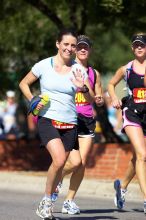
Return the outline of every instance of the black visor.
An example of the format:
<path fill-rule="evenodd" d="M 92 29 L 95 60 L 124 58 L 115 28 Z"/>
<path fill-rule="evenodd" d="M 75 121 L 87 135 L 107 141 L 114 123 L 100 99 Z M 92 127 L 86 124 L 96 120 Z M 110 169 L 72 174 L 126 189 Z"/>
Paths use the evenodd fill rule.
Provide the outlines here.
<path fill-rule="evenodd" d="M 132 44 L 134 44 L 136 42 L 140 42 L 146 45 L 146 35 L 134 35 L 132 39 Z"/>

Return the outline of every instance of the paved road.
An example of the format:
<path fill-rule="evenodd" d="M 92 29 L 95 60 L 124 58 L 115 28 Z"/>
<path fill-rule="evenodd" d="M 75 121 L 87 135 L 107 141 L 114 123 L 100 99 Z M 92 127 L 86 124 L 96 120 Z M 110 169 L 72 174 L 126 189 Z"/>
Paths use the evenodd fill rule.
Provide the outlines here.
<path fill-rule="evenodd" d="M 63 201 L 63 197 L 60 197 L 56 203 L 56 207 L 54 209 L 54 214 L 58 219 L 83 220 L 97 220 L 101 219 L 102 220 L 106 219 L 135 220 L 146 220 L 146 215 L 145 217 L 143 213 L 141 201 L 134 202 L 128 201 L 126 207 L 124 211 L 119 211 L 114 207 L 113 203 L 113 199 L 100 198 L 92 197 L 77 197 L 76 200 L 81 209 L 81 214 L 73 216 L 69 215 L 64 215 L 60 212 Z M 17 190 L 13 191 L 4 191 L 0 190 L 0 220 L 39 220 L 35 213 L 35 210 L 42 195 L 41 193 L 34 193 L 18 191 Z"/>

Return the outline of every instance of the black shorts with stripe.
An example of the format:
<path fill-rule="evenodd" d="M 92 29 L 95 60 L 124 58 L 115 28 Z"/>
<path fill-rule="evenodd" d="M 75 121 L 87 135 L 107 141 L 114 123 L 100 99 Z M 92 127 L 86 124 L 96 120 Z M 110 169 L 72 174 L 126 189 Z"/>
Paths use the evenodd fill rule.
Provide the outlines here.
<path fill-rule="evenodd" d="M 59 138 L 62 140 L 65 150 L 66 151 L 70 151 L 74 149 L 76 149 L 76 151 L 79 147 L 78 140 L 77 127 L 75 124 L 74 128 L 70 129 L 59 129 L 55 128 L 52 124 L 52 120 L 44 117 L 38 117 L 38 132 L 40 137 L 41 143 L 41 147 L 43 147 L 47 146 L 48 142 L 53 139 L 58 138 Z"/>
<path fill-rule="evenodd" d="M 141 127 L 143 131 L 145 137 L 146 135 L 146 113 L 138 113 L 136 109 L 134 110 L 127 107 L 125 107 L 122 112 L 123 118 L 123 127 L 122 132 L 124 132 L 124 128 L 127 126 L 132 126 Z"/>
<path fill-rule="evenodd" d="M 94 137 L 94 132 L 96 124 L 96 122 L 94 118 L 92 117 L 86 117 L 81 114 L 78 114 L 78 136 L 82 136 L 83 134 L 83 136 L 87 135 L 88 137 L 88 135 L 92 137 Z"/>

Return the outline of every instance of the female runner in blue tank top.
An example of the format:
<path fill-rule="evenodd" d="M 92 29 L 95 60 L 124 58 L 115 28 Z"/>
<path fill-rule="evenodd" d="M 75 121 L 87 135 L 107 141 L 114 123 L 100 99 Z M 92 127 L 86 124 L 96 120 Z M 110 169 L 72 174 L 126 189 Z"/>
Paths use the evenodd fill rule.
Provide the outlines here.
<path fill-rule="evenodd" d="M 63 167 L 65 163 L 70 152 L 73 148 L 77 147 L 77 116 L 75 102 L 75 96 L 77 89 L 83 91 L 86 98 L 92 99 L 94 96 L 87 79 L 87 75 L 85 71 L 82 66 L 78 64 L 73 61 L 72 56 L 75 52 L 76 49 L 77 37 L 74 31 L 66 29 L 59 33 L 56 43 L 56 46 L 58 50 L 57 55 L 45 59 L 37 63 L 33 66 L 31 70 L 24 78 L 20 83 L 20 88 L 25 96 L 29 101 L 33 98 L 33 94 L 31 93 L 30 86 L 34 82 L 39 79 L 40 84 L 41 94 L 45 93 L 49 95 L 50 100 L 48 104 L 43 106 L 41 100 L 37 106 L 37 110 L 40 110 L 38 120 L 38 130 L 40 137 L 41 141 L 41 145 L 45 146 L 52 158 L 52 162 L 48 170 L 45 192 L 45 195 L 41 201 L 36 212 L 37 215 L 41 218 L 54 219 L 52 212 L 52 204 L 51 195 L 54 191 L 59 182 Z M 84 85 L 85 82 L 87 86 Z"/>
<path fill-rule="evenodd" d="M 130 141 L 134 148 L 133 158 L 130 162 L 126 175 L 122 183 L 118 180 L 114 181 L 114 186 L 116 191 L 115 202 L 116 206 L 121 209 L 124 207 L 125 197 L 125 193 L 128 185 L 136 173 L 138 179 L 141 190 L 143 194 L 144 200 L 144 213 L 146 213 L 146 89 L 144 83 L 144 78 L 146 66 L 146 34 L 140 33 L 133 36 L 132 41 L 132 50 L 135 56 L 134 60 L 126 65 L 118 69 L 114 76 L 110 81 L 108 87 L 109 94 L 112 101 L 113 107 L 117 108 L 122 108 L 123 120 L 123 131 L 125 131 Z M 129 95 L 121 100 L 119 100 L 115 92 L 115 87 L 123 78 L 125 79 L 129 90 Z"/>

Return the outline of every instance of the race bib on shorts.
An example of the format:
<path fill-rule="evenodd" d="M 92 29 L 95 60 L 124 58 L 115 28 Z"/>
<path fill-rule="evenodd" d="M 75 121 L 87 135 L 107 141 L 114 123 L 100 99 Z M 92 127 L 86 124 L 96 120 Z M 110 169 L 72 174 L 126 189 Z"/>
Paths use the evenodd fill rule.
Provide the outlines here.
<path fill-rule="evenodd" d="M 146 88 L 137 88 L 133 89 L 133 98 L 135 103 L 146 103 Z"/>
<path fill-rule="evenodd" d="M 89 104 L 89 101 L 88 103 L 84 96 L 82 92 L 77 92 L 75 96 L 75 100 L 76 106 L 83 106 Z"/>
<path fill-rule="evenodd" d="M 75 125 L 74 124 L 70 124 L 58 121 L 54 120 L 52 120 L 52 124 L 55 128 L 60 129 L 70 129 L 74 128 Z"/>

